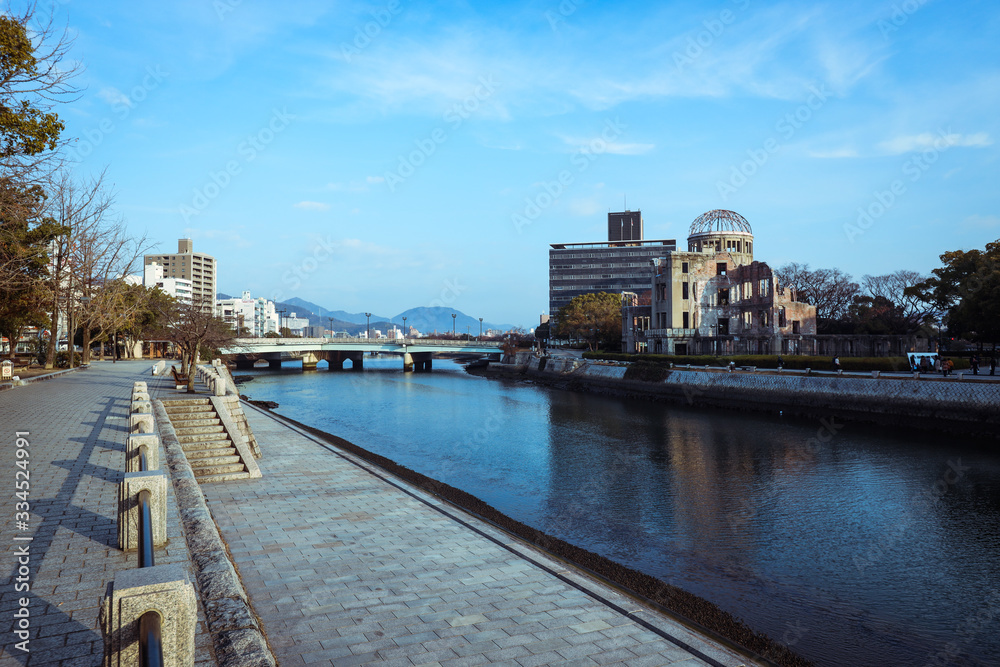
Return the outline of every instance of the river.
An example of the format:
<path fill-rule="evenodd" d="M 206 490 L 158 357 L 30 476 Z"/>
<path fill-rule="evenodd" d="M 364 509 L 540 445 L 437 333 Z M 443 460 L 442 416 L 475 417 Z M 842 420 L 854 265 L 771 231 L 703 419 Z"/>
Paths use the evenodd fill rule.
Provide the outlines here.
<path fill-rule="evenodd" d="M 279 402 L 277 412 L 341 437 L 417 471 L 471 493 L 514 519 L 699 595 L 820 665 L 997 665 L 1000 661 L 1000 456 L 996 443 L 840 422 L 692 408 L 562 391 L 531 384 L 469 376 L 455 363 L 435 359 L 433 373 L 402 373 L 399 358 L 366 359 L 364 372 L 303 372 L 288 363 L 282 371 L 256 370 L 240 390 L 254 399 Z"/>

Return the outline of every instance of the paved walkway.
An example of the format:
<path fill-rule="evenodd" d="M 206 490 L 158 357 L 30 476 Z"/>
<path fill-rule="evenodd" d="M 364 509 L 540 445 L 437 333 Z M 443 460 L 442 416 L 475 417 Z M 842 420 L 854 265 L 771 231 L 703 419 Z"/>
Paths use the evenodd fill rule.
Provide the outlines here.
<path fill-rule="evenodd" d="M 0 392 L 0 455 L 3 519 L 0 535 L 0 629 L 0 665 L 58 665 L 78 667 L 101 665 L 104 645 L 98 623 L 99 601 L 116 572 L 137 567 L 136 552 L 125 553 L 117 549 L 117 484 L 124 474 L 124 444 L 127 433 L 129 400 L 134 380 L 148 380 L 148 361 L 114 362 L 97 362 L 87 369 Z M 16 590 L 18 548 L 27 545 L 30 551 L 30 653 L 23 653 L 13 645 L 21 640 L 13 634 L 18 600 L 26 594 Z M 29 433 L 30 514 L 26 529 L 18 527 L 15 516 L 20 499 L 15 497 L 16 431 Z M 171 488 L 168 484 L 168 545 L 155 551 L 156 564 L 190 563 Z M 215 665 L 203 618 L 200 614 L 196 661 L 198 665 Z"/>
<path fill-rule="evenodd" d="M 670 665 L 685 667 L 708 664 L 667 638 L 672 636 L 721 665 L 741 665 L 745 660 L 646 610 L 611 589 L 600 586 L 496 530 L 250 406 L 244 408 L 262 450 L 262 479 L 201 486 L 280 664 L 284 667 L 308 665 L 448 665 L 508 664 L 523 667 L 538 665 Z"/>

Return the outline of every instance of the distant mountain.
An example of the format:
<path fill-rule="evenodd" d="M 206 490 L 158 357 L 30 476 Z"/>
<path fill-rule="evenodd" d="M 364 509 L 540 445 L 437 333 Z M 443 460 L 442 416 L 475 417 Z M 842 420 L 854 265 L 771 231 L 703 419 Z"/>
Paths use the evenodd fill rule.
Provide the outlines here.
<path fill-rule="evenodd" d="M 403 315 L 407 317 L 406 323 L 407 327 L 413 326 L 422 333 L 432 333 L 436 330 L 440 333 L 447 333 L 453 331 L 453 325 L 456 333 L 470 333 L 475 336 L 479 334 L 480 328 L 480 322 L 478 318 L 469 316 L 453 308 L 441 307 L 416 307 L 403 312 L 393 318 L 393 322 L 401 323 Z M 505 331 L 515 327 L 508 324 L 497 324 L 485 321 L 481 324 L 483 331 L 490 329 Z M 458 316 L 453 320 L 452 313 Z"/>
<path fill-rule="evenodd" d="M 364 313 L 351 313 L 341 310 L 329 310 L 318 304 L 296 297 L 287 300 L 287 304 L 307 309 L 314 314 L 320 317 L 332 317 L 340 320 L 357 324 L 366 324 L 366 318 Z M 372 321 L 387 321 L 388 317 L 372 314 Z"/>
<path fill-rule="evenodd" d="M 406 327 L 414 327 L 422 334 L 451 332 L 454 324 L 455 332 L 479 335 L 480 325 L 478 318 L 467 315 L 453 308 L 441 307 L 417 307 L 405 311 L 390 319 L 383 316 L 372 315 L 369 328 L 381 330 L 384 334 L 394 325 L 403 329 L 403 316 L 407 316 Z M 294 296 L 284 302 L 276 302 L 275 306 L 278 311 L 284 310 L 283 317 L 290 317 L 293 311 L 297 317 L 308 319 L 310 326 L 318 326 L 338 332 L 346 332 L 351 335 L 357 335 L 366 330 L 366 319 L 364 313 L 350 313 L 341 310 L 331 311 L 319 305 Z M 482 331 L 491 330 L 506 331 L 516 327 L 510 324 L 500 324 L 484 321 L 482 325 Z M 216 295 L 218 299 L 233 298 L 221 292 Z M 457 315 L 453 323 L 452 312 Z"/>

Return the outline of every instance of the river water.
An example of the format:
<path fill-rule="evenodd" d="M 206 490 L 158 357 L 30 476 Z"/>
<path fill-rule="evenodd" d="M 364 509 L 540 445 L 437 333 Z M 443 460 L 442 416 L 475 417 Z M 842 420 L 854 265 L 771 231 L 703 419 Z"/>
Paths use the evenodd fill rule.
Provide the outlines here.
<path fill-rule="evenodd" d="M 435 359 L 433 373 L 402 373 L 399 358 L 366 359 L 364 372 L 303 372 L 287 363 L 283 371 L 255 370 L 241 391 L 255 399 L 279 402 L 277 412 L 339 436 L 412 469 L 466 491 L 521 522 L 697 594 L 821 665 L 998 665 L 1000 659 L 1000 455 L 994 443 L 944 435 L 903 432 L 866 425 L 684 407 L 575 393 L 522 383 L 469 376 L 455 363 Z"/>

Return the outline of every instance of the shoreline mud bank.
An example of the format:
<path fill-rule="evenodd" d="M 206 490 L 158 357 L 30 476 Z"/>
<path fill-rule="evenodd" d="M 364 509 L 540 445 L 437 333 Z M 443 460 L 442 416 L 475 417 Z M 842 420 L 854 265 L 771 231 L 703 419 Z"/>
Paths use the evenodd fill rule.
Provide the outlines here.
<path fill-rule="evenodd" d="M 714 369 L 689 369 L 661 367 L 652 373 L 629 373 L 629 365 L 574 359 L 539 358 L 519 352 L 512 364 L 489 363 L 488 368 L 467 371 L 484 377 L 526 380 L 560 389 L 667 402 L 691 406 L 775 413 L 811 418 L 836 417 L 847 421 L 926 430 L 994 439 L 1000 438 L 1000 383 L 934 379 L 928 380 L 867 374 L 807 375 L 803 373 Z"/>
<path fill-rule="evenodd" d="M 814 664 L 763 633 L 757 632 L 735 617 L 709 601 L 643 573 L 544 533 L 506 515 L 471 494 L 419 473 L 344 439 L 276 412 L 271 412 L 278 418 L 284 420 L 338 448 L 348 452 L 415 486 L 420 488 L 534 546 L 603 579 L 705 634 L 742 647 L 753 664 L 803 667 Z M 252 404 L 264 403 L 243 398 Z"/>

